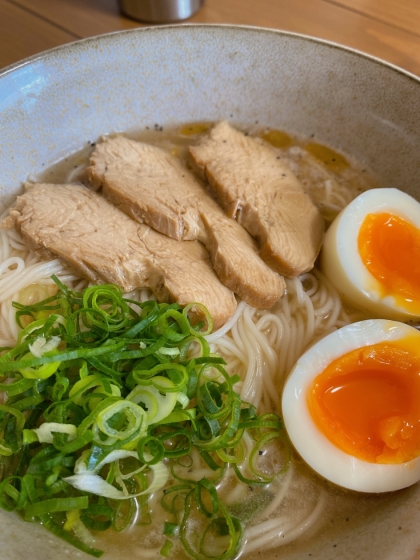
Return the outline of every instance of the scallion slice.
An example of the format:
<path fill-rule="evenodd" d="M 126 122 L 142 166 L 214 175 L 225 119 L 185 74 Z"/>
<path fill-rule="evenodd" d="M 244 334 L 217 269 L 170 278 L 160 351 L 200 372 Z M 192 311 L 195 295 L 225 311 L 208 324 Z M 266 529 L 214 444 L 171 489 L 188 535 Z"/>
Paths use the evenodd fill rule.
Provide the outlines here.
<path fill-rule="evenodd" d="M 170 557 L 176 539 L 191 558 L 206 560 L 215 557 L 208 549 L 214 539 L 225 547 L 216 557 L 222 560 L 233 560 L 241 545 L 242 526 L 223 503 L 216 486 L 226 472 L 236 472 L 238 479 L 247 484 L 266 484 L 287 469 L 291 452 L 280 420 L 273 414 L 258 416 L 254 408 L 241 400 L 233 388 L 240 378 L 227 374 L 222 357 L 211 354 L 209 345 L 203 337 L 212 331 L 212 320 L 205 308 L 196 302 L 183 308 L 177 304 L 140 303 L 124 298 L 120 289 L 113 285 L 92 286 L 81 292 L 72 291 L 54 277 L 59 293 L 33 305 L 14 304 L 20 331 L 16 347 L 5 351 L 0 358 L 1 390 L 7 400 L 0 407 L 0 450 L 3 478 L 0 482 L 0 507 L 8 511 L 18 511 L 26 520 L 39 520 L 48 530 L 86 553 L 98 557 L 103 553 L 93 546 L 94 538 L 90 531 L 125 530 L 137 519 L 136 524 L 154 523 L 147 504 L 151 494 L 161 493 L 161 506 L 167 517 L 163 530 L 165 540 L 160 550 L 161 556 Z M 265 472 L 259 454 L 274 447 L 279 455 L 277 472 Z M 197 463 L 209 474 L 198 479 L 194 475 Z M 190 534 L 197 517 L 202 529 L 199 536 Z M 32 321 L 22 329 L 23 316 Z"/>

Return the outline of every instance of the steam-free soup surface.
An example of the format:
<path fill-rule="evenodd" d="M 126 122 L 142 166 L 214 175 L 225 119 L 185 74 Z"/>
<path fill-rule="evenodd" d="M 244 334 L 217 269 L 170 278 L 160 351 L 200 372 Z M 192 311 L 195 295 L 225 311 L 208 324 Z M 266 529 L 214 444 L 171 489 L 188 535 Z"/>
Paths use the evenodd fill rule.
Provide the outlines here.
<path fill-rule="evenodd" d="M 338 327 L 366 316 L 342 306 L 335 293 L 316 269 L 296 279 L 286 280 L 287 294 L 270 310 L 258 311 L 240 303 L 241 315 L 232 331 L 212 342 L 212 349 L 226 359 L 228 373 L 238 373 L 242 379 L 238 389 L 243 399 L 253 403 L 261 412 L 280 411 L 280 396 L 285 377 L 298 357 L 311 342 Z M 266 533 L 265 541 L 274 538 L 275 546 L 262 554 L 268 558 L 280 558 L 300 549 L 309 552 L 321 540 L 333 542 L 334 537 L 367 522 L 380 512 L 384 515 L 399 504 L 413 490 L 381 495 L 366 495 L 343 490 L 323 480 L 313 472 L 293 453 L 291 468 L 269 486 L 252 490 L 245 484 L 234 482 L 227 478 L 221 482 L 221 491 L 225 501 L 252 529 L 248 540 L 251 546 L 265 531 L 257 525 L 273 518 L 273 531 Z M 328 226 L 341 209 L 362 191 L 378 186 L 375 178 L 358 162 L 348 155 L 326 146 L 313 137 L 307 138 L 253 125 L 241 129 L 274 149 L 276 154 L 291 168 L 320 212 Z M 159 506 L 161 495 L 157 494 L 150 501 L 153 518 L 152 524 L 142 524 L 145 520 L 140 511 L 136 525 L 120 534 L 110 531 L 98 537 L 97 547 L 106 547 L 106 557 L 123 559 L 128 558 L 159 557 L 159 553 L 143 556 L 143 551 L 148 548 L 159 550 L 164 540 L 162 534 L 165 517 Z M 127 137 L 156 145 L 178 157 L 189 166 L 188 146 L 197 143 L 210 127 L 210 123 L 191 123 L 167 129 L 158 125 L 126 133 Z M 76 181 L 88 164 L 94 144 L 87 138 L 85 148 L 31 178 L 47 183 L 65 183 Z M 286 486 L 287 490 L 281 503 L 267 516 L 267 511 Z M 177 544 L 171 556 L 180 560 L 187 556 Z M 311 527 L 299 539 L 300 529 L 312 514 Z M 186 478 L 195 474 L 181 464 L 178 473 Z M 252 559 L 264 549 L 263 545 L 247 554 Z M 281 549 L 282 539 L 287 542 L 293 532 L 297 538 Z M 277 539 L 273 536 L 279 529 L 284 531 Z M 310 311 L 305 298 L 311 301 L 312 311 Z"/>

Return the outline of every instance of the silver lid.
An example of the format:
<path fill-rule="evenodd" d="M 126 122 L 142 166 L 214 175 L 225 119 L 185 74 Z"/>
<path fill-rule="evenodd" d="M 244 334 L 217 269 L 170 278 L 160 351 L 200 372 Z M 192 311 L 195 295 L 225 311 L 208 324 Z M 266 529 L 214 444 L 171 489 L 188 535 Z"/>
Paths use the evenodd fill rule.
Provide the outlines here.
<path fill-rule="evenodd" d="M 119 0 L 119 5 L 122 12 L 129 17 L 140 21 L 154 23 L 164 23 L 173 22 L 186 19 L 192 16 L 203 4 L 205 0 Z"/>

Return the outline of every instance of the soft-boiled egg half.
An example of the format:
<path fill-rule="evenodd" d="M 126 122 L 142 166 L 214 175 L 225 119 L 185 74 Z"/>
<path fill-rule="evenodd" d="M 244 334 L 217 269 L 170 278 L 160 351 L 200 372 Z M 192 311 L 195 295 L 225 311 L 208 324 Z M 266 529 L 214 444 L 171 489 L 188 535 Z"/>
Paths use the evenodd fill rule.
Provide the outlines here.
<path fill-rule="evenodd" d="M 360 195 L 338 215 L 326 234 L 321 256 L 321 268 L 342 296 L 350 302 L 367 310 L 374 312 L 376 316 L 399 320 L 416 319 L 420 318 L 420 203 L 405 193 L 396 189 L 373 189 Z"/>
<path fill-rule="evenodd" d="M 287 379 L 282 396 L 282 408 L 285 427 L 294 446 L 303 459 L 320 475 L 343 487 L 358 491 L 374 493 L 392 491 L 407 487 L 420 480 L 420 332 L 405 324 L 389 320 L 378 319 L 363 321 L 346 326 L 323 338 L 300 357 Z"/>

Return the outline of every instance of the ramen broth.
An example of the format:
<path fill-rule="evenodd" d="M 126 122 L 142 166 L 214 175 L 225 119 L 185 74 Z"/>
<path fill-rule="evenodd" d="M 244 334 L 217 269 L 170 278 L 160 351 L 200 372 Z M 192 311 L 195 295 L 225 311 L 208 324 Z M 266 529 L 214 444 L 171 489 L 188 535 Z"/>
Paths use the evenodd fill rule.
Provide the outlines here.
<path fill-rule="evenodd" d="M 309 137 L 289 134 L 285 132 L 268 128 L 262 128 L 257 124 L 241 129 L 248 134 L 271 146 L 293 171 L 300 181 L 305 191 L 311 198 L 326 221 L 330 223 L 341 209 L 363 191 L 380 186 L 376 178 L 352 156 L 344 155 L 316 141 L 315 136 Z M 189 167 L 188 146 L 197 142 L 209 129 L 212 124 L 203 122 L 187 124 L 181 127 L 163 127 L 158 124 L 138 130 L 128 132 L 124 135 L 131 139 L 152 144 L 169 151 L 186 163 Z M 40 182 L 61 183 L 69 181 L 76 181 L 80 173 L 88 164 L 90 155 L 96 145 L 93 140 L 87 139 L 85 147 L 30 178 Z"/>
<path fill-rule="evenodd" d="M 253 489 L 242 483 L 225 476 L 220 483 L 220 493 L 224 502 L 246 522 L 250 519 L 244 540 L 258 542 L 258 524 L 263 523 L 267 526 L 274 519 L 273 526 L 284 527 L 283 537 L 287 543 L 290 532 L 296 532 L 296 539 L 280 549 L 281 537 L 272 540 L 273 549 L 263 553 L 268 558 L 280 558 L 289 551 L 303 548 L 309 552 L 318 539 L 331 539 L 335 535 L 366 522 L 373 513 L 391 508 L 412 490 L 408 489 L 390 494 L 375 495 L 363 494 L 345 490 L 325 481 L 311 471 L 293 451 L 291 468 L 266 487 Z M 322 309 L 329 297 L 337 298 L 317 271 L 303 275 L 301 280 L 287 280 L 287 294 L 269 311 L 257 311 L 243 308 L 243 312 L 231 333 L 212 343 L 212 348 L 226 359 L 229 373 L 238 373 L 244 380 L 240 388 L 246 392 L 250 355 L 241 363 L 240 336 L 250 336 L 249 320 L 256 324 L 268 343 L 259 367 L 272 376 L 272 382 L 279 396 L 286 375 L 297 358 L 310 343 L 345 323 L 367 317 L 351 309 L 340 309 L 329 323 L 332 312 L 327 310 L 326 317 L 318 318 L 312 333 L 304 329 L 305 307 L 300 300 L 300 290 L 311 294 L 315 308 Z M 328 225 L 341 210 L 362 191 L 378 186 L 376 178 L 355 160 L 319 143 L 316 138 L 293 135 L 280 131 L 261 127 L 256 124 L 242 130 L 264 142 L 269 143 L 292 169 L 313 201 L 317 206 Z M 159 504 L 162 495 L 161 490 L 150 497 L 149 504 L 153 521 L 148 525 L 140 504 L 133 526 L 121 533 L 109 530 L 102 534 L 95 535 L 97 547 L 103 549 L 114 558 L 160 558 L 159 551 L 164 541 L 163 524 L 167 519 Z M 188 145 L 196 142 L 209 128 L 209 123 L 193 123 L 178 127 L 165 128 L 158 125 L 127 133 L 127 137 L 156 145 L 171 152 L 189 165 L 187 154 Z M 94 146 L 93 139 L 87 139 L 84 148 L 29 179 L 40 182 L 57 183 L 76 182 L 86 166 Z M 289 336 L 302 339 L 285 352 L 276 330 L 276 318 L 284 323 L 296 324 Z M 281 414 L 279 397 L 275 403 L 264 391 L 258 403 L 261 412 L 268 412 L 272 409 Z M 175 538 L 171 556 L 180 560 L 188 557 Z M 289 486 L 278 508 L 272 506 L 285 484 Z M 195 477 L 193 469 L 183 468 L 183 476 Z M 312 514 L 313 518 L 307 531 L 305 524 Z M 271 533 L 261 533 L 268 543 Z M 250 390 L 249 395 L 256 400 L 255 393 Z M 254 557 L 252 547 L 248 557 Z"/>

